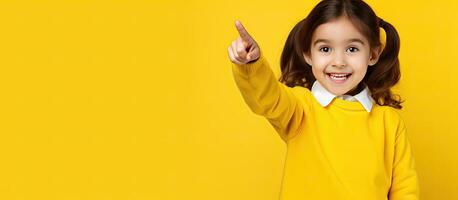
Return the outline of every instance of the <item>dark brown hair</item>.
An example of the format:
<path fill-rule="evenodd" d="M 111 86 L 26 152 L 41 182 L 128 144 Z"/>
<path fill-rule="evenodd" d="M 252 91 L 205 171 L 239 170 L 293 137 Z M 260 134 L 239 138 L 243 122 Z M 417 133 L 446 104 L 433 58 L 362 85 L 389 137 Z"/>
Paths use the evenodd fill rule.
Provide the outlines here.
<path fill-rule="evenodd" d="M 315 6 L 306 18 L 297 23 L 289 34 L 282 53 L 280 62 L 281 70 L 281 74 L 280 81 L 289 87 L 302 86 L 311 89 L 312 84 L 316 80 L 312 72 L 311 66 L 307 64 L 303 56 L 303 53 L 309 54 L 314 30 L 320 25 L 344 16 L 348 18 L 368 40 L 371 50 L 378 47 L 383 49 L 378 61 L 375 65 L 368 67 L 367 71 L 360 85 L 367 85 L 371 93 L 372 97 L 378 105 L 385 105 L 400 109 L 402 108 L 400 96 L 392 93 L 390 89 L 400 80 L 400 68 L 398 56 L 400 45 L 400 40 L 396 29 L 389 23 L 384 21 L 376 15 L 370 6 L 361 0 L 323 0 Z M 383 48 L 380 39 L 380 27 L 383 28 L 386 34 L 386 43 Z"/>

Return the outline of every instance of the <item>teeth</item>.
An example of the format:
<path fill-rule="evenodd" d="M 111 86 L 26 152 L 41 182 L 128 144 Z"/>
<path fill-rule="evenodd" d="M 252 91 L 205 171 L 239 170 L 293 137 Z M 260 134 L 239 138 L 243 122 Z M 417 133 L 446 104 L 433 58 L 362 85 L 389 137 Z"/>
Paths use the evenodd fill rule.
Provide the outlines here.
<path fill-rule="evenodd" d="M 347 76 L 349 74 L 331 74 L 329 75 L 341 77 L 343 76 Z"/>
<path fill-rule="evenodd" d="M 332 79 L 339 80 L 346 80 L 348 75 L 351 75 L 349 74 L 329 74 L 329 75 Z"/>

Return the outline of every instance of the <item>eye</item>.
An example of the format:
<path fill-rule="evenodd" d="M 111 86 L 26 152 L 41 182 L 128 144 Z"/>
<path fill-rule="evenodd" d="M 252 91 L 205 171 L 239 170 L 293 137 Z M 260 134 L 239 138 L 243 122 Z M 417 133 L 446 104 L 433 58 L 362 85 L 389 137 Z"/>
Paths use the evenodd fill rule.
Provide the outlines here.
<path fill-rule="evenodd" d="M 351 47 L 346 50 L 349 50 L 351 52 L 355 52 L 359 51 L 359 49 L 355 47 Z"/>
<path fill-rule="evenodd" d="M 327 47 L 321 47 L 319 50 L 319 51 L 324 52 L 329 52 L 330 49 Z"/>

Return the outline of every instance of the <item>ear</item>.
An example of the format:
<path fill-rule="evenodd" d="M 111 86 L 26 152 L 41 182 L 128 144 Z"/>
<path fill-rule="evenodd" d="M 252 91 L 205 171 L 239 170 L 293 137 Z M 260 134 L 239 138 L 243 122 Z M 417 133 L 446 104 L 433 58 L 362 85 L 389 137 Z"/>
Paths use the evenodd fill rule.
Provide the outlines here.
<path fill-rule="evenodd" d="M 308 65 L 312 66 L 312 61 L 310 55 L 307 54 L 309 53 L 305 53 L 304 51 L 303 56 L 307 64 L 310 64 Z"/>
<path fill-rule="evenodd" d="M 378 61 L 382 51 L 382 48 L 380 47 L 376 47 L 378 48 L 373 49 L 371 52 L 369 60 L 369 66 L 371 66 L 375 65 Z"/>

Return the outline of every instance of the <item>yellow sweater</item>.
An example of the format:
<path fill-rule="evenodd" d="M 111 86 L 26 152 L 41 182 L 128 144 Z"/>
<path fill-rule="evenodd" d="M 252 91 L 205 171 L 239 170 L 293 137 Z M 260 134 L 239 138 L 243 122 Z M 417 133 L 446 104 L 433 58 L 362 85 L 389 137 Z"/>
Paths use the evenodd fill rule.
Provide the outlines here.
<path fill-rule="evenodd" d="M 415 162 L 404 123 L 395 109 L 387 106 L 379 106 L 375 104 L 369 114 L 360 103 L 336 98 L 326 107 L 322 107 L 307 88 L 298 86 L 291 88 L 278 81 L 262 53 L 260 58 L 252 63 L 241 65 L 232 64 L 232 70 L 235 81 L 246 103 L 253 112 L 266 118 L 287 145 L 287 153 L 280 196 L 280 200 L 419 200 L 419 187 L 417 174 L 415 168 Z"/>

